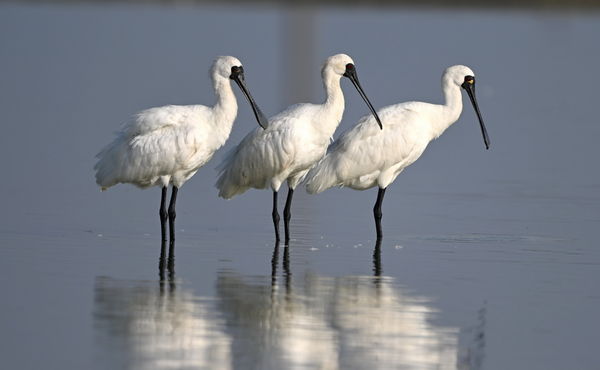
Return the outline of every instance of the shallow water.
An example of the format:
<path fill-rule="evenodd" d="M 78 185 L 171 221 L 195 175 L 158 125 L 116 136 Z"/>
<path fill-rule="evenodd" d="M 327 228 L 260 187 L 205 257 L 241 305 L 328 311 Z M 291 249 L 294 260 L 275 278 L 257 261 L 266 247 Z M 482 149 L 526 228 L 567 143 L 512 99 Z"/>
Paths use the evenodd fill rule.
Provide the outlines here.
<path fill-rule="evenodd" d="M 304 368 L 593 369 L 597 364 L 600 258 L 597 233 L 600 211 L 596 112 L 599 20 L 597 13 L 491 12 L 384 9 L 324 9 L 308 15 L 315 26 L 314 57 L 308 59 L 314 101 L 321 97 L 318 67 L 325 56 L 343 51 L 353 55 L 364 87 L 376 108 L 410 99 L 440 101 L 439 78 L 444 67 L 462 62 L 477 72 L 479 101 L 492 141 L 492 149 L 485 152 L 474 113 L 467 104 L 462 117 L 389 187 L 384 205 L 384 242 L 376 248 L 371 210 L 377 191 L 330 190 L 315 197 L 299 191 L 294 202 L 291 248 L 273 246 L 269 191 L 251 191 L 229 202 L 216 198 L 214 169 L 224 149 L 181 190 L 177 217 L 178 239 L 173 251 L 161 250 L 157 212 L 159 189 L 143 191 L 123 185 L 101 194 L 93 182 L 94 155 L 131 114 L 146 107 L 170 103 L 187 104 L 213 101 L 205 73 L 214 55 L 234 54 L 244 61 L 249 88 L 266 113 L 279 111 L 294 71 L 287 68 L 282 27 L 290 15 L 284 8 L 51 5 L 1 5 L 0 13 L 0 108 L 4 133 L 0 138 L 4 175 L 0 184 L 5 212 L 0 216 L 0 265 L 4 278 L 0 320 L 0 357 L 5 368 L 164 369 L 168 368 L 271 369 Z M 345 82 L 347 109 L 340 130 L 348 129 L 367 110 L 360 98 Z M 251 109 L 240 103 L 239 117 L 226 151 L 254 125 Z"/>

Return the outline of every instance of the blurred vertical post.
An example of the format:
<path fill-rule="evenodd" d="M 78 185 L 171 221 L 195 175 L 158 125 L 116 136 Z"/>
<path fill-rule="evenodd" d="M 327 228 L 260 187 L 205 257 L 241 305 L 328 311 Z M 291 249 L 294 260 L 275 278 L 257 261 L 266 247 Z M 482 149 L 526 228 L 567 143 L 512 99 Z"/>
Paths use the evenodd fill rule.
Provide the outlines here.
<path fill-rule="evenodd" d="M 287 3 L 284 11 L 282 29 L 283 36 L 282 41 L 283 60 L 284 66 L 282 70 L 284 75 L 282 81 L 283 96 L 282 107 L 286 107 L 291 104 L 306 102 L 312 102 L 314 88 L 313 90 L 314 81 L 318 81 L 320 71 L 314 71 L 315 41 L 315 24 L 314 20 L 315 8 L 309 5 L 296 5 Z"/>
<path fill-rule="evenodd" d="M 292 104 L 314 102 L 314 86 L 316 81 L 320 81 L 320 70 L 316 68 L 318 65 L 315 61 L 316 48 L 315 41 L 316 32 L 315 27 L 315 7 L 310 5 L 296 5 L 290 1 L 286 3 L 282 18 L 282 41 L 283 63 L 281 85 L 282 109 Z M 298 218 L 304 220 L 306 229 L 309 229 L 313 219 L 314 207 L 310 205 L 314 197 L 306 197 L 304 191 L 296 195 L 296 204 L 300 200 L 306 207 L 296 207 L 296 214 Z M 295 240 L 297 229 L 291 228 L 292 240 Z"/>

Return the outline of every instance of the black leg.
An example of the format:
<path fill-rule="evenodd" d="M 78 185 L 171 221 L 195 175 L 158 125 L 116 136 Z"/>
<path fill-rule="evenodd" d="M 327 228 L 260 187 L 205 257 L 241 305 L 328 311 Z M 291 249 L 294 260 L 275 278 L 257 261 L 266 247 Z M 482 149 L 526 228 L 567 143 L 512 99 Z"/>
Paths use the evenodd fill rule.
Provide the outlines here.
<path fill-rule="evenodd" d="M 159 211 L 159 215 L 161 223 L 161 235 L 162 241 L 166 241 L 167 240 L 166 235 L 166 223 L 168 216 L 167 210 L 166 209 L 167 187 L 162 187 L 161 203 Z"/>
<path fill-rule="evenodd" d="M 279 229 L 279 227 L 280 216 L 277 210 L 277 191 L 273 191 L 273 205 L 272 216 L 275 230 L 276 242 L 277 244 L 280 240 Z"/>
<path fill-rule="evenodd" d="M 289 188 L 288 191 L 286 202 L 283 214 L 284 215 L 284 219 L 285 241 L 285 245 L 289 245 L 290 235 L 289 228 L 289 224 L 291 217 L 291 206 L 294 190 L 294 189 Z"/>
<path fill-rule="evenodd" d="M 382 214 L 381 208 L 385 192 L 386 189 L 379 188 L 378 193 L 377 200 L 373 209 L 374 216 L 375 220 L 377 236 L 377 241 L 381 241 L 383 236 L 381 224 Z"/>
<path fill-rule="evenodd" d="M 175 210 L 176 206 L 176 202 L 178 190 L 178 188 L 174 186 L 172 188 L 171 198 L 168 210 L 169 225 L 170 231 L 170 239 L 171 243 L 174 242 L 175 238 L 175 224 L 176 212 Z"/>

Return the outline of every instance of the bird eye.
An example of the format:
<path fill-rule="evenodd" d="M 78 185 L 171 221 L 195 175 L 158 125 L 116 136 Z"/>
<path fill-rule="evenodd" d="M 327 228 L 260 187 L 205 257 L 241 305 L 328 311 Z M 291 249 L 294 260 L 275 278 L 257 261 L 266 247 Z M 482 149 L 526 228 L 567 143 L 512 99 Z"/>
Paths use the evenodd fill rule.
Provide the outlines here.
<path fill-rule="evenodd" d="M 346 66 L 346 70 L 352 70 L 354 69 L 354 65 L 352 63 L 348 63 Z"/>
<path fill-rule="evenodd" d="M 475 80 L 473 76 L 471 76 L 467 75 L 466 77 L 465 75 L 464 82 L 470 84 L 474 84 Z"/>
<path fill-rule="evenodd" d="M 239 76 L 237 75 L 243 74 L 243 67 L 241 66 L 232 66 L 231 69 L 231 74 L 230 78 L 232 78 L 235 76 Z"/>

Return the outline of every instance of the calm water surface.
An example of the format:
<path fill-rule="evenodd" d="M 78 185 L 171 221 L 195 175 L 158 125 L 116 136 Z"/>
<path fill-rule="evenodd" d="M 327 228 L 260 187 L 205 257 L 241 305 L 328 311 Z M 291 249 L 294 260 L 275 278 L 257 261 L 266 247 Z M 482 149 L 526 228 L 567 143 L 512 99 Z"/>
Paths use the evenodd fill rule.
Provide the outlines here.
<path fill-rule="evenodd" d="M 4 212 L 0 216 L 0 268 L 3 272 L 3 296 L 0 308 L 0 356 L 3 368 L 20 369 L 391 369 L 597 369 L 600 256 L 597 232 L 600 225 L 600 177 L 597 170 L 599 127 L 597 113 L 600 17 L 597 13 L 494 12 L 334 8 L 309 12 L 314 34 L 314 56 L 307 59 L 313 101 L 321 100 L 318 66 L 330 53 L 347 52 L 354 57 L 364 87 L 376 107 L 412 99 L 440 102 L 439 78 L 444 67 L 461 62 L 477 72 L 479 101 L 492 141 L 492 149 L 485 152 L 474 113 L 467 107 L 461 119 L 388 189 L 384 206 L 384 242 L 376 247 L 371 210 L 377 191 L 331 190 L 314 197 L 299 191 L 294 204 L 291 247 L 273 245 L 269 191 L 251 191 L 229 202 L 216 198 L 214 168 L 225 151 L 221 152 L 182 189 L 178 204 L 178 242 L 173 250 L 159 244 L 158 189 L 143 191 L 122 185 L 100 194 L 93 180 L 94 154 L 112 138 L 112 133 L 136 111 L 161 104 L 211 103 L 213 99 L 206 72 L 214 55 L 234 54 L 244 61 L 248 86 L 265 112 L 272 114 L 284 107 L 284 88 L 291 90 L 295 72 L 287 66 L 285 27 L 291 14 L 285 8 L 118 6 L 1 4 L 0 9 L 0 107 L 3 131 L 0 146 L 4 177 L 0 184 Z M 348 129 L 366 110 L 359 96 L 345 80 L 347 108 L 340 130 Z M 249 106 L 242 104 L 227 150 L 255 125 Z"/>

